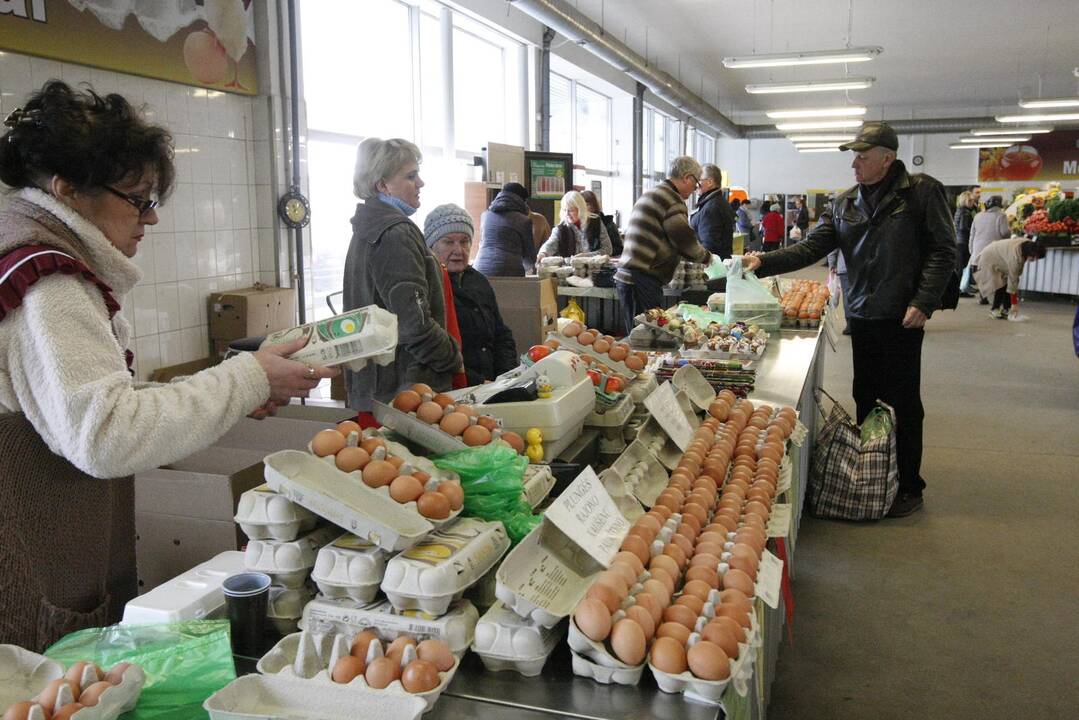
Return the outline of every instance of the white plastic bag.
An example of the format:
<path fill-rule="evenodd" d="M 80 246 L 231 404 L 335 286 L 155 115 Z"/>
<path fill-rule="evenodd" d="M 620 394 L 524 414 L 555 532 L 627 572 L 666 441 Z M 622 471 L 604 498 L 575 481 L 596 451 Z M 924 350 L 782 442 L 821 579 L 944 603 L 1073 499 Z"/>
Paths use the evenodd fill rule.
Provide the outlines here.
<path fill-rule="evenodd" d="M 838 273 L 830 272 L 828 277 L 827 284 L 829 292 L 829 302 L 832 307 L 837 307 L 840 301 L 842 293 L 842 287 L 838 277 Z"/>

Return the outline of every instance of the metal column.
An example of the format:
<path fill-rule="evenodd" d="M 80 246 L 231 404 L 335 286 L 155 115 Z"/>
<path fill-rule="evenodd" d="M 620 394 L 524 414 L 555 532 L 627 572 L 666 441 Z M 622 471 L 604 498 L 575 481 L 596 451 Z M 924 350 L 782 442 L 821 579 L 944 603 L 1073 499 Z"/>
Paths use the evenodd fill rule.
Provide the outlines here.
<path fill-rule="evenodd" d="M 643 119 L 645 86 L 638 81 L 633 102 L 633 196 L 634 203 L 640 197 L 643 191 L 643 166 L 644 138 Z"/>

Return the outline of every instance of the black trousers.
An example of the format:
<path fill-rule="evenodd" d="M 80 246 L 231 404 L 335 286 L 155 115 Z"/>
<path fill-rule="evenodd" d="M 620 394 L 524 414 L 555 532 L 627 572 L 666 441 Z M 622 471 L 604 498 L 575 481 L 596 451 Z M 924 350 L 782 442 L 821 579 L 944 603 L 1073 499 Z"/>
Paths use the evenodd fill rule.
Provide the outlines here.
<path fill-rule="evenodd" d="M 851 317 L 850 322 L 854 372 L 853 395 L 857 408 L 857 421 L 862 423 L 878 399 L 891 406 L 896 414 L 897 453 L 900 493 L 921 494 L 926 485 L 919 474 L 923 450 L 923 428 L 924 410 L 920 396 L 921 352 L 925 330 L 903 328 L 900 320 L 864 320 Z"/>
<path fill-rule="evenodd" d="M 1005 311 L 1010 311 L 1011 307 L 1011 299 L 1010 295 L 1007 291 L 1006 286 L 995 291 L 993 299 L 992 308 L 994 310 L 1001 308 Z"/>
<path fill-rule="evenodd" d="M 631 285 L 616 280 L 615 284 L 621 308 L 625 332 L 627 336 L 635 326 L 635 317 L 653 308 L 664 308 L 663 283 L 659 278 L 639 270 L 634 269 L 630 271 L 634 281 Z"/>

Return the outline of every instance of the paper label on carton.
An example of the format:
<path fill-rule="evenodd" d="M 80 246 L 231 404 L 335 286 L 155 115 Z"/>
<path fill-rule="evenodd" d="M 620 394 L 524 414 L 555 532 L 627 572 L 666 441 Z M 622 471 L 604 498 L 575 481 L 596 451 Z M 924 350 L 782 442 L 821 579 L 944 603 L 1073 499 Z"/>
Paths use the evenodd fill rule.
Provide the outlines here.
<path fill-rule="evenodd" d="M 555 606 L 558 600 L 567 592 L 566 588 L 579 582 L 579 578 L 557 557 L 538 545 L 532 562 L 508 568 L 503 566 L 506 584 L 514 594 L 522 597 L 537 607 L 549 608 Z"/>
<path fill-rule="evenodd" d="M 782 561 L 766 549 L 763 551 L 755 586 L 756 594 L 772 609 L 778 608 L 783 565 Z"/>
<path fill-rule="evenodd" d="M 366 349 L 362 337 L 367 318 L 364 310 L 356 310 L 324 320 L 277 332 L 268 336 L 264 344 L 273 345 L 303 337 L 307 340 L 307 344 L 291 356 L 292 359 L 317 362 L 323 364 L 332 364 L 362 355 Z"/>
<path fill-rule="evenodd" d="M 675 389 L 672 383 L 666 382 L 661 385 L 645 399 L 644 404 L 662 428 L 681 450 L 685 450 L 693 439 L 693 430 L 675 393 Z"/>
<path fill-rule="evenodd" d="M 433 566 L 437 566 L 450 559 L 467 546 L 483 531 L 483 526 L 469 522 L 465 519 L 429 536 L 427 540 L 416 545 L 402 553 L 401 557 L 424 563 Z"/>
<path fill-rule="evenodd" d="M 767 537 L 787 537 L 790 531 L 792 516 L 792 508 L 791 504 L 785 503 L 778 503 L 773 505 L 767 526 Z"/>
<path fill-rule="evenodd" d="M 346 534 L 333 543 L 333 546 L 348 550 L 363 551 L 367 551 L 375 546 L 368 541 L 352 534 Z"/>
<path fill-rule="evenodd" d="M 575 543 L 603 566 L 608 567 L 629 529 L 629 522 L 618 509 L 593 469 L 589 466 L 585 468 L 569 487 L 564 491 L 545 513 L 545 517 L 552 522 Z"/>

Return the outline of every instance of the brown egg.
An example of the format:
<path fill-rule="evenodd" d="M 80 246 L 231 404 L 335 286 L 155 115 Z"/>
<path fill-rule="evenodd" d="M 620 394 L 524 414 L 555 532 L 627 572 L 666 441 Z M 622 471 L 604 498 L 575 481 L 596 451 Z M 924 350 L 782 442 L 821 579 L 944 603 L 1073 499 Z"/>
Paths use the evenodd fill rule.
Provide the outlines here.
<path fill-rule="evenodd" d="M 123 675 L 132 664 L 124 662 L 115 665 L 105 674 L 104 679 L 114 685 L 120 685 L 123 680 Z"/>
<path fill-rule="evenodd" d="M 430 386 L 424 383 L 415 383 L 411 388 L 412 391 L 416 392 L 422 396 L 423 395 L 428 394 L 433 395 L 434 391 Z"/>
<path fill-rule="evenodd" d="M 72 702 L 58 709 L 54 715 L 53 713 L 51 720 L 70 720 L 73 715 L 83 709 L 85 706 L 77 702 Z"/>
<path fill-rule="evenodd" d="M 678 565 L 680 575 L 680 573 L 682 568 L 684 568 L 688 560 L 688 556 L 679 546 L 669 542 L 663 549 L 663 554 L 672 557 Z"/>
<path fill-rule="evenodd" d="M 385 459 L 388 462 L 396 469 L 400 471 L 401 468 L 405 463 L 404 459 L 400 457 L 388 454 L 386 454 Z"/>
<path fill-rule="evenodd" d="M 410 646 L 414 647 L 417 646 L 417 642 L 413 637 L 406 635 L 402 635 L 394 639 L 386 649 L 385 656 L 396 660 L 399 664 L 405 649 Z"/>
<path fill-rule="evenodd" d="M 352 641 L 350 649 L 350 654 L 355 657 L 366 659 L 369 646 L 371 642 L 379 643 L 379 636 L 373 630 L 365 629 L 356 635 Z"/>
<path fill-rule="evenodd" d="M 339 658 L 332 668 L 331 674 L 331 678 L 333 682 L 341 684 L 349 684 L 355 677 L 363 675 L 366 669 L 366 664 L 363 659 L 349 655 Z"/>
<path fill-rule="evenodd" d="M 554 350 L 558 350 L 561 344 L 557 339 L 551 338 L 545 341 L 544 341 L 543 345 L 548 347 Z"/>
<path fill-rule="evenodd" d="M 362 433 L 362 429 L 356 422 L 349 420 L 340 422 L 336 427 L 336 430 L 346 437 L 352 432 Z"/>
<path fill-rule="evenodd" d="M 498 420 L 493 417 L 486 415 L 479 415 L 476 423 L 490 431 L 493 431 L 499 428 Z"/>
<path fill-rule="evenodd" d="M 397 467 L 385 460 L 370 460 L 363 469 L 362 474 L 364 483 L 370 487 L 377 488 L 389 485 L 398 475 Z"/>
<path fill-rule="evenodd" d="M 525 449 L 525 443 L 518 433 L 510 431 L 505 431 L 500 438 L 507 443 L 519 454 L 523 453 Z"/>
<path fill-rule="evenodd" d="M 568 337 L 577 337 L 584 329 L 581 323 L 576 321 L 572 321 L 566 325 L 562 332 L 562 334 Z"/>
<path fill-rule="evenodd" d="M 450 514 L 451 510 L 451 506 L 449 498 L 444 494 L 437 492 L 424 492 L 417 500 L 417 508 L 420 514 L 427 518 L 439 520 L 447 518 Z"/>
<path fill-rule="evenodd" d="M 655 638 L 671 638 L 677 641 L 684 646 L 688 641 L 691 634 L 691 630 L 681 623 L 675 622 L 664 622 L 657 628 Z"/>
<path fill-rule="evenodd" d="M 643 370 L 645 365 L 645 361 L 636 355 L 630 355 L 625 358 L 624 362 L 627 368 L 635 372 L 639 372 Z"/>
<path fill-rule="evenodd" d="M 403 412 L 410 413 L 414 411 L 423 401 L 421 395 L 413 390 L 404 390 L 396 395 L 393 401 L 393 407 Z"/>
<path fill-rule="evenodd" d="M 683 625 L 692 631 L 697 621 L 698 614 L 691 609 L 683 605 L 671 605 L 664 610 L 663 617 L 663 622 L 675 622 Z"/>
<path fill-rule="evenodd" d="M 643 573 L 645 568 L 644 564 L 638 555 L 628 551 L 623 550 L 615 554 L 612 562 L 618 562 L 625 563 L 634 570 L 635 576 L 638 576 Z"/>
<path fill-rule="evenodd" d="M 696 545 L 695 554 L 706 554 L 720 557 L 724 551 L 724 547 L 715 542 L 701 541 Z"/>
<path fill-rule="evenodd" d="M 346 438 L 334 428 L 321 431 L 314 436 L 311 442 L 311 447 L 314 453 L 320 457 L 323 457 L 336 454 L 340 450 L 346 446 Z"/>
<path fill-rule="evenodd" d="M 689 568 L 685 575 L 687 582 L 698 581 L 702 581 L 714 589 L 718 589 L 720 582 L 718 574 L 713 567 L 707 567 L 703 565 L 697 565 Z"/>
<path fill-rule="evenodd" d="M 463 413 L 455 412 L 450 412 L 445 415 L 439 423 L 439 427 L 445 432 L 451 435 L 457 436 L 462 434 L 470 425 L 469 416 Z M 491 433 L 480 427 L 481 432 L 487 432 L 488 438 Z"/>
<path fill-rule="evenodd" d="M 65 678 L 59 678 L 48 682 L 44 689 L 36 696 L 35 700 L 46 709 L 55 708 L 58 696 L 60 692 L 60 688 L 65 685 L 70 688 L 72 700 L 77 699 L 80 693 L 80 689 L 78 681 L 72 681 Z"/>
<path fill-rule="evenodd" d="M 720 562 L 719 557 L 708 553 L 699 553 L 694 555 L 690 562 L 690 567 L 697 567 L 699 566 L 713 569 L 717 568 Z"/>
<path fill-rule="evenodd" d="M 680 536 L 684 537 L 692 543 L 696 540 L 700 531 L 700 527 L 699 523 L 688 522 L 684 521 L 676 527 L 676 536 Z M 687 516 L 691 518 L 693 516 Z"/>
<path fill-rule="evenodd" d="M 591 346 L 597 337 L 593 332 L 586 330 L 579 333 L 576 337 L 578 343 L 585 346 Z"/>
<path fill-rule="evenodd" d="M 3 716 L 3 720 L 27 720 L 33 707 L 37 704 L 29 701 L 22 701 L 14 704 L 7 708 Z M 47 712 L 44 717 L 48 717 Z"/>
<path fill-rule="evenodd" d="M 741 520 L 744 526 L 753 527 L 764 531 L 766 527 L 766 521 L 758 515 L 747 513 L 742 516 Z"/>
<path fill-rule="evenodd" d="M 720 601 L 724 603 L 739 605 L 739 604 L 750 605 L 749 597 L 741 591 L 732 588 L 723 590 L 719 594 Z"/>
<path fill-rule="evenodd" d="M 429 424 L 433 424 L 437 423 L 442 419 L 443 413 L 442 407 L 433 401 L 425 401 L 416 410 L 416 415 L 420 420 Z"/>
<path fill-rule="evenodd" d="M 370 460 L 370 456 L 362 448 L 356 447 L 344 447 L 336 454 L 335 463 L 338 468 L 344 472 L 351 472 L 363 469 Z"/>
<path fill-rule="evenodd" d="M 450 502 L 451 511 L 456 511 L 462 507 L 464 499 L 464 493 L 460 484 L 454 481 L 444 481 L 437 486 L 436 491 L 445 495 Z"/>
<path fill-rule="evenodd" d="M 724 575 L 722 579 L 724 589 L 732 588 L 742 591 L 747 597 L 751 597 L 755 595 L 755 590 L 753 580 L 744 571 L 736 569 L 730 569 Z"/>
<path fill-rule="evenodd" d="M 706 641 L 711 642 L 719 646 L 730 659 L 737 659 L 739 654 L 738 641 L 736 637 L 726 625 L 717 623 L 713 621 L 705 625 L 701 632 L 701 638 Z"/>
<path fill-rule="evenodd" d="M 704 601 L 697 597 L 692 595 L 683 594 L 679 596 L 673 605 L 680 605 L 688 608 L 698 616 L 703 612 Z"/>
<path fill-rule="evenodd" d="M 611 346 L 608 341 L 602 338 L 598 338 L 593 341 L 592 346 L 593 350 L 598 353 L 609 353 Z"/>
<path fill-rule="evenodd" d="M 437 393 L 431 400 L 444 409 L 444 408 L 455 403 L 453 397 L 445 393 Z"/>
<path fill-rule="evenodd" d="M 631 666 L 639 665 L 644 659 L 646 652 L 646 641 L 643 629 L 633 619 L 623 618 L 612 627 L 610 638 L 611 646 L 615 656 L 624 663 Z"/>
<path fill-rule="evenodd" d="M 669 596 L 674 594 L 676 583 L 675 577 L 661 567 L 655 567 L 649 570 L 653 579 L 658 581 L 663 584 Z"/>
<path fill-rule="evenodd" d="M 433 663 L 423 660 L 415 660 L 407 665 L 402 672 L 401 677 L 402 685 L 407 692 L 414 693 L 423 693 L 428 692 L 436 688 L 440 681 L 438 669 Z"/>
<path fill-rule="evenodd" d="M 703 602 L 707 601 L 712 587 L 709 583 L 701 580 L 689 580 L 683 587 L 683 595 L 688 595 L 695 596 Z"/>
<path fill-rule="evenodd" d="M 607 610 L 611 614 L 618 610 L 621 605 L 623 598 L 617 590 L 604 583 L 593 583 L 588 589 L 586 593 L 586 599 L 595 599 L 603 603 Z"/>
<path fill-rule="evenodd" d="M 681 569 L 674 558 L 666 555 L 658 555 L 651 559 L 649 565 L 649 569 L 661 568 L 667 572 L 672 578 L 678 578 L 681 573 Z"/>
<path fill-rule="evenodd" d="M 736 570 L 740 570 L 746 573 L 751 580 L 755 582 L 757 574 L 757 563 L 756 559 L 748 560 L 744 557 L 737 556 L 733 556 L 727 561 L 730 568 Z"/>
<path fill-rule="evenodd" d="M 736 638 L 737 642 L 741 643 L 746 641 L 746 635 L 745 630 L 740 623 L 731 617 L 727 616 L 720 616 L 713 619 L 709 624 L 714 624 L 721 625 L 731 633 Z"/>
<path fill-rule="evenodd" d="M 656 516 L 646 513 L 637 519 L 634 524 L 635 527 L 644 527 L 650 530 L 653 534 L 657 534 L 662 528 L 662 524 Z"/>
<path fill-rule="evenodd" d="M 365 673 L 365 679 L 368 685 L 374 689 L 384 689 L 400 677 L 400 670 L 399 661 L 388 657 L 381 657 L 376 659 L 367 666 Z"/>
<path fill-rule="evenodd" d="M 410 475 L 404 475 L 396 477 L 390 484 L 389 492 L 392 499 L 402 504 L 414 501 L 424 492 L 424 486 L 418 479 Z"/>
<path fill-rule="evenodd" d="M 669 519 L 672 514 L 671 508 L 666 507 L 657 505 L 650 509 L 652 511 L 660 514 L 665 522 Z"/>
<path fill-rule="evenodd" d="M 627 583 L 623 575 L 612 568 L 601 572 L 596 578 L 594 582 L 607 585 L 616 591 L 623 600 L 627 596 L 632 583 Z"/>
<path fill-rule="evenodd" d="M 663 608 L 658 599 L 650 593 L 641 591 L 637 593 L 634 597 L 637 606 L 644 607 L 651 615 L 655 624 L 659 624 L 662 618 Z"/>
<path fill-rule="evenodd" d="M 692 555 L 694 548 L 693 542 L 685 536 L 680 534 L 676 534 L 671 537 L 671 544 L 677 545 L 682 551 L 686 558 Z"/>
<path fill-rule="evenodd" d="M 642 629 L 645 635 L 646 642 L 651 642 L 656 628 L 656 623 L 651 614 L 647 609 L 638 605 L 632 605 L 625 610 L 627 617 L 638 623 Z"/>
<path fill-rule="evenodd" d="M 443 641 L 435 639 L 428 639 L 421 642 L 417 645 L 417 655 L 419 659 L 432 663 L 436 668 L 438 672 L 448 672 L 453 666 L 456 659 L 449 646 Z"/>
<path fill-rule="evenodd" d="M 608 351 L 608 355 L 612 361 L 620 362 L 625 360 L 628 355 L 629 351 L 627 347 L 621 344 L 614 344 Z"/>
<path fill-rule="evenodd" d="M 385 441 L 383 439 L 376 437 L 372 437 L 364 440 L 358 445 L 371 456 L 374 453 L 376 449 L 386 447 Z"/>
<path fill-rule="evenodd" d="M 728 657 L 720 647 L 714 643 L 702 640 L 691 647 L 687 654 L 687 660 L 691 673 L 700 679 L 714 681 L 724 680 L 730 677 L 730 663 Z"/>
<path fill-rule="evenodd" d="M 107 690 L 111 689 L 113 685 L 107 681 L 102 680 L 89 685 L 80 695 L 78 702 L 87 707 L 91 707 L 97 705 L 103 693 Z"/>
<path fill-rule="evenodd" d="M 638 557 L 642 563 L 647 562 L 650 557 L 650 551 L 647 543 L 639 537 L 631 535 L 627 535 L 622 544 L 620 549 L 630 552 Z"/>
<path fill-rule="evenodd" d="M 703 529 L 698 538 L 698 548 L 703 543 L 711 543 L 722 549 L 727 541 L 726 529 L 719 525 L 719 530 L 715 530 Z M 720 553 L 712 553 L 717 555 Z"/>
<path fill-rule="evenodd" d="M 487 445 L 491 440 L 492 436 L 491 431 L 481 425 L 477 424 L 469 427 L 463 431 L 462 438 L 466 445 L 474 446 Z"/>
<path fill-rule="evenodd" d="M 671 637 L 661 637 L 654 643 L 650 654 L 650 660 L 653 667 L 661 672 L 673 675 L 679 675 L 687 670 L 687 663 L 686 650 L 683 643 Z"/>
<path fill-rule="evenodd" d="M 642 585 L 645 592 L 656 598 L 662 608 L 669 607 L 671 594 L 667 589 L 666 585 L 657 579 L 653 578 L 645 581 Z"/>
<path fill-rule="evenodd" d="M 715 607 L 715 613 L 716 617 L 727 617 L 733 619 L 742 627 L 748 631 L 751 627 L 751 620 L 749 614 L 748 605 L 721 603 Z"/>
<path fill-rule="evenodd" d="M 597 598 L 587 597 L 578 604 L 574 614 L 574 621 L 579 629 L 590 639 L 597 642 L 603 642 L 610 634 L 612 626 L 611 613 L 603 602 Z"/>

